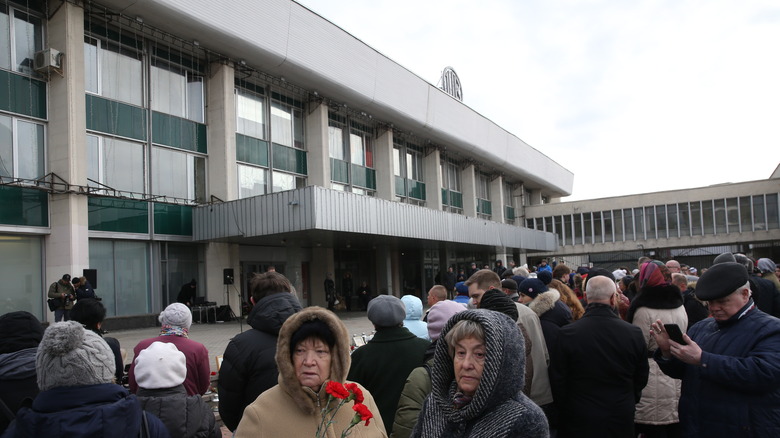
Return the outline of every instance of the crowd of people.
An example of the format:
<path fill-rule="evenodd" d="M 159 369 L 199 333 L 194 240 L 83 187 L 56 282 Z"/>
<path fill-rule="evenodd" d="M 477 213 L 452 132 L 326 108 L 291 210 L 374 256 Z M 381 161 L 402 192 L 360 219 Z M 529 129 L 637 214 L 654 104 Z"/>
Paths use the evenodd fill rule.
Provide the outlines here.
<path fill-rule="evenodd" d="M 377 331 L 365 345 L 355 348 L 343 322 L 330 310 L 315 306 L 302 309 L 290 280 L 274 271 L 254 275 L 250 282 L 252 309 L 247 319 L 251 328 L 229 340 L 218 376 L 219 412 L 223 424 L 237 437 L 261 436 L 450 437 L 749 437 L 776 437 L 780 435 L 780 290 L 775 262 L 765 258 L 755 261 L 741 254 L 723 253 L 706 269 L 693 271 L 674 260 L 662 261 L 641 257 L 635 269 L 576 268 L 540 263 L 534 270 L 497 262 L 492 269 L 477 269 L 465 276 L 451 268 L 427 294 L 427 310 L 418 296 L 380 295 L 366 303 L 367 316 Z M 193 317 L 186 302 L 169 304 L 159 316 L 160 334 L 134 346 L 126 383 L 120 345 L 101 330 L 107 311 L 90 287 L 65 275 L 49 288 L 49 297 L 61 300 L 61 318 L 45 328 L 30 312 L 13 312 L 0 316 L 0 429 L 2 437 L 45 436 L 220 437 L 223 433 L 202 396 L 211 388 L 209 354 L 205 346 L 188 336 Z"/>

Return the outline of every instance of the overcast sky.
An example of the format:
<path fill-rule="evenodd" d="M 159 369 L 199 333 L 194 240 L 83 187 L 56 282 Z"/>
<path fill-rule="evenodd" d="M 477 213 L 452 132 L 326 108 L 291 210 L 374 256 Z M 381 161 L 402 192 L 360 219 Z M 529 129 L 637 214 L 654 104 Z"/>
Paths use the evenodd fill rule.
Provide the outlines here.
<path fill-rule="evenodd" d="M 772 0 L 296 0 L 435 86 L 444 67 L 453 66 L 462 83 L 464 103 L 574 173 L 573 193 L 566 201 L 687 188 L 768 178 L 780 162 L 780 2 Z"/>

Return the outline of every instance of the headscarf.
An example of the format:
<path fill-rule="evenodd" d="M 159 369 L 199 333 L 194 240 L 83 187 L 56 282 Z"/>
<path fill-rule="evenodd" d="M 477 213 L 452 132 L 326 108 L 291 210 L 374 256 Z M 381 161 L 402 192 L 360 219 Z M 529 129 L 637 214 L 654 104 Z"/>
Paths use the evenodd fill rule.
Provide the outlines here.
<path fill-rule="evenodd" d="M 660 262 L 656 261 L 651 261 L 643 264 L 640 269 L 640 275 L 639 284 L 640 288 L 649 287 L 656 287 L 670 284 L 665 279 L 659 266 Z"/>

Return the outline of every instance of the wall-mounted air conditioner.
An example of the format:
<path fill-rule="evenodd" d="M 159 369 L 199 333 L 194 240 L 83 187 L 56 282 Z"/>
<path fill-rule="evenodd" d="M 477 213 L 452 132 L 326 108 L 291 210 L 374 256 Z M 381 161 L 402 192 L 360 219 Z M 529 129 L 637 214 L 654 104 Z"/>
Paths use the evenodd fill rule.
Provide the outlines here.
<path fill-rule="evenodd" d="M 62 65 L 62 53 L 55 49 L 50 48 L 36 52 L 34 56 L 34 69 L 39 72 L 44 72 L 48 73 L 52 70 L 61 71 Z"/>

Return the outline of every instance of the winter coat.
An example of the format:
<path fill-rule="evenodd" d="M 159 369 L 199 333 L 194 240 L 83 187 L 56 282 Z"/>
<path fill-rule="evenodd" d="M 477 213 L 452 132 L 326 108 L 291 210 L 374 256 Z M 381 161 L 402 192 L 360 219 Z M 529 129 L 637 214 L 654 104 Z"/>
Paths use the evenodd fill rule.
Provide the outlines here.
<path fill-rule="evenodd" d="M 425 352 L 431 342 L 416 336 L 403 326 L 393 328 L 379 328 L 371 340 L 365 345 L 355 350 L 352 355 L 352 363 L 347 378 L 363 385 L 373 394 L 379 408 L 388 436 L 392 431 L 392 425 L 399 399 L 405 383 L 406 379 L 413 369 L 423 365 Z"/>
<path fill-rule="evenodd" d="M 72 309 L 74 305 L 75 291 L 71 283 L 69 282 L 63 283 L 60 279 L 50 285 L 47 294 L 48 298 L 53 298 L 62 299 L 62 304 L 57 308 L 68 310 Z M 63 299 L 63 293 L 67 297 Z"/>
<path fill-rule="evenodd" d="M 776 317 L 780 317 L 780 292 L 771 281 L 754 275 L 751 275 L 749 279 L 753 298 L 758 308 L 762 311 L 768 314 Z"/>
<path fill-rule="evenodd" d="M 268 438 L 287 437 L 313 437 L 321 420 L 321 410 L 327 403 L 326 383 L 322 385 L 321 390 L 317 392 L 301 385 L 296 375 L 292 357 L 290 341 L 293 335 L 306 320 L 319 319 L 326 323 L 336 338 L 336 343 L 331 350 L 330 380 L 344 382 L 350 365 L 350 337 L 344 324 L 331 312 L 319 307 L 309 307 L 289 317 L 279 333 L 276 355 L 276 360 L 279 371 L 278 384 L 263 393 L 245 409 L 243 416 L 235 433 L 235 438 L 252 437 Z M 359 423 L 351 430 L 350 436 L 355 438 L 372 437 L 386 437 L 384 425 L 373 397 L 369 391 L 360 386 L 364 396 L 364 404 L 374 415 L 367 426 L 364 421 Z M 334 419 L 326 434 L 330 438 L 338 438 L 354 417 L 353 402 L 349 402 L 337 411 Z"/>
<path fill-rule="evenodd" d="M 422 303 L 420 299 L 413 296 L 407 295 L 400 298 L 405 307 L 406 315 L 402 325 L 405 327 L 416 336 L 423 339 L 429 340 L 427 327 L 427 323 L 421 320 L 423 312 Z"/>
<path fill-rule="evenodd" d="M 170 434 L 171 438 L 221 438 L 222 434 L 219 427 L 217 427 L 215 417 L 211 409 L 200 395 L 188 396 L 182 384 L 172 388 L 160 389 L 149 389 L 139 388 L 137 396 L 142 408 L 146 411 L 155 415 L 163 422 Z"/>
<path fill-rule="evenodd" d="M 535 312 L 539 317 L 548 351 L 552 351 L 554 346 L 557 341 L 561 327 L 570 324 L 572 321 L 571 311 L 567 305 L 560 300 L 560 292 L 555 289 L 548 289 L 548 291 L 541 293 L 528 304 L 528 307 Z"/>
<path fill-rule="evenodd" d="M 225 350 L 218 383 L 219 403 L 219 410 L 222 421 L 232 432 L 236 429 L 246 406 L 255 400 L 260 394 L 278 383 L 278 370 L 275 359 L 276 349 L 279 332 L 284 322 L 292 315 L 300 311 L 301 307 L 296 296 L 290 293 L 276 293 L 263 298 L 254 306 L 247 319 L 252 329 L 237 335 L 229 342 Z"/>
<path fill-rule="evenodd" d="M 642 330 L 620 319 L 609 305 L 598 303 L 590 303 L 581 319 L 562 328 L 556 348 L 551 351 L 550 368 L 550 378 L 555 406 L 566 421 L 560 421 L 559 437 L 600 438 L 609 436 L 620 437 L 633 437 L 635 406 L 648 379 L 647 349 Z"/>
<path fill-rule="evenodd" d="M 171 343 L 175 345 L 185 356 L 186 360 L 187 374 L 184 382 L 184 386 L 187 391 L 188 395 L 202 395 L 210 388 L 210 370 L 209 353 L 204 345 L 186 337 L 171 335 L 162 335 L 157 337 L 143 340 L 138 343 L 133 350 L 136 359 L 140 352 L 156 341 Z M 138 389 L 134 374 L 135 363 L 135 358 L 131 363 L 128 374 L 129 380 L 129 388 L 132 393 L 136 393 Z"/>
<path fill-rule="evenodd" d="M 417 422 L 420 411 L 425 400 L 431 391 L 431 384 L 430 369 L 433 363 L 432 359 L 427 361 L 425 365 L 414 369 L 408 376 L 400 397 L 394 418 L 391 438 L 408 438 Z M 438 341 L 432 344 L 434 346 Z"/>
<path fill-rule="evenodd" d="M 683 300 L 688 320 L 687 331 L 696 323 L 709 317 L 709 310 L 703 303 L 696 298 L 694 289 L 688 288 L 683 294 Z"/>
<path fill-rule="evenodd" d="M 39 393 L 30 407 L 24 407 L 20 409 L 15 420 L 1 438 L 22 437 L 79 437 L 134 438 L 138 437 L 142 422 L 142 409 L 136 397 L 120 386 L 112 383 L 104 384 L 66 387 L 58 387 Z M 153 438 L 166 438 L 170 436 L 162 422 L 152 414 L 145 413 L 149 436 Z"/>
<path fill-rule="evenodd" d="M 445 325 L 440 339 L 446 339 L 446 335 L 458 321 L 469 320 L 477 322 L 483 327 L 486 356 L 480 382 L 471 401 L 458 410 L 453 404 L 454 396 L 458 389 L 455 380 L 453 360 L 450 356 L 446 342 L 438 342 L 431 371 L 431 392 L 425 401 L 411 436 L 418 437 L 549 437 L 549 430 L 545 416 L 541 409 L 522 393 L 525 360 L 523 338 L 514 321 L 505 315 L 494 311 L 478 309 L 464 311 L 453 316 Z"/>
<path fill-rule="evenodd" d="M 22 405 L 22 401 L 27 398 L 35 398 L 39 391 L 37 384 L 37 376 L 35 367 L 37 347 L 32 347 L 0 355 L 0 400 L 15 414 Z M 5 415 L 0 414 L 0 434 L 5 430 L 10 422 Z M 2 336 L 12 335 L 4 332 Z"/>
<path fill-rule="evenodd" d="M 780 320 L 760 311 L 751 300 L 728 321 L 719 322 L 712 318 L 705 319 L 692 327 L 687 335 L 702 348 L 701 366 L 688 365 L 674 358 L 665 361 L 658 350 L 655 354 L 655 359 L 666 374 L 683 381 L 679 412 L 684 436 L 699 437 L 780 437 Z"/>
<path fill-rule="evenodd" d="M 683 299 L 678 287 L 673 285 L 652 287 L 645 287 L 641 289 L 631 306 L 633 319 L 631 323 L 639 328 L 642 332 L 650 355 L 658 348 L 654 338 L 650 334 L 650 325 L 660 319 L 665 324 L 677 324 L 684 333 L 687 326 L 687 315 L 683 306 Z M 643 389 L 641 399 L 636 406 L 635 423 L 654 425 L 665 425 L 679 422 L 678 411 L 681 384 L 680 380 L 671 378 L 662 372 L 655 361 L 648 357 L 649 375 L 647 386 Z"/>
<path fill-rule="evenodd" d="M 530 341 L 530 353 L 533 370 L 533 374 L 529 393 L 526 394 L 539 406 L 544 406 L 553 402 L 552 392 L 550 387 L 548 371 L 549 361 L 549 355 L 543 332 L 542 326 L 538 315 L 526 305 L 519 303 L 515 303 L 518 311 L 518 317 L 517 322 L 522 323 L 526 330 Z"/>

